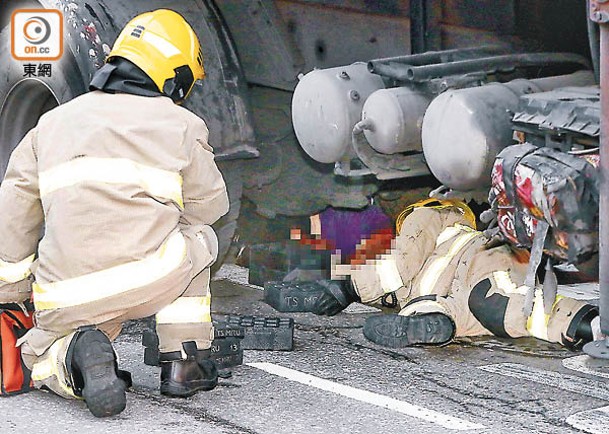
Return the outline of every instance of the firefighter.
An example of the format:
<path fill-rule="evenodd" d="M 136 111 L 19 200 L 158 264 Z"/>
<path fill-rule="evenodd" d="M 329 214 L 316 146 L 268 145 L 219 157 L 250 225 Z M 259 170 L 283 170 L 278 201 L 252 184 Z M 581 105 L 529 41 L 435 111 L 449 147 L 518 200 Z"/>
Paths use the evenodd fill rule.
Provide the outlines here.
<path fill-rule="evenodd" d="M 430 207 L 431 200 L 412 207 L 411 212 L 401 223 L 398 217 L 397 234 L 393 247 L 388 253 L 358 264 L 336 264 L 333 268 L 333 278 L 338 279 L 317 302 L 316 313 L 330 315 L 338 312 L 354 301 L 372 304 L 380 302 L 384 305 L 399 308 L 399 314 L 386 314 L 368 318 L 363 329 L 365 337 L 377 344 L 390 347 L 404 347 L 421 344 L 446 344 L 456 337 L 493 335 L 512 338 L 532 336 L 574 348 L 599 337 L 600 325 L 597 307 L 575 299 L 558 296 L 550 306 L 545 306 L 541 290 L 536 289 L 532 311 L 529 316 L 524 309 L 528 288 L 523 285 L 528 267 L 529 252 L 514 249 L 508 245 L 493 245 L 483 232 L 475 231 L 475 217 L 467 205 L 454 201 L 445 201 Z"/>
<path fill-rule="evenodd" d="M 155 315 L 162 358 L 160 393 L 171 396 L 189 396 L 200 390 L 211 390 L 218 384 L 215 363 L 205 358 L 214 334 L 210 314 L 209 266 L 217 259 L 218 239 L 210 226 L 229 210 L 225 183 L 215 163 L 204 121 L 180 105 L 204 74 L 203 59 L 196 33 L 180 15 L 170 10 L 158 10 L 137 16 L 122 30 L 105 64 L 92 79 L 89 92 L 45 114 L 12 153 L 4 181 L 0 187 L 0 280 L 0 302 L 21 302 L 32 298 L 35 309 L 35 326 L 20 341 L 23 362 L 31 369 L 34 386 L 47 388 L 66 398 L 83 397 L 90 411 L 97 417 L 116 415 L 125 408 L 127 380 L 123 380 L 111 342 L 119 334 L 123 321 Z"/>

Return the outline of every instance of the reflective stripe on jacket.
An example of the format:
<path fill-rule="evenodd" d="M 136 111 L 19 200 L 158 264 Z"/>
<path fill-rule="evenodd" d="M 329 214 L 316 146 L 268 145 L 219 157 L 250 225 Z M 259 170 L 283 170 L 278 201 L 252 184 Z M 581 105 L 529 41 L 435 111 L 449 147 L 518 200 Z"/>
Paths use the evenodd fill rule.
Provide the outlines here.
<path fill-rule="evenodd" d="M 36 270 L 35 302 L 38 308 L 54 308 L 92 301 L 140 286 L 147 281 L 163 277 L 185 258 L 185 243 L 178 230 L 179 224 L 212 224 L 229 210 L 225 183 L 214 161 L 212 148 L 207 144 L 208 129 L 200 118 L 165 97 L 144 97 L 125 94 L 111 94 L 95 91 L 79 97 L 43 115 L 38 124 L 22 141 L 12 155 L 6 177 L 0 188 L 0 237 L 6 245 L 0 247 L 0 259 L 13 264 L 35 251 L 44 216 L 44 236 L 38 246 L 39 264 Z"/>
<path fill-rule="evenodd" d="M 444 296 L 450 293 L 458 266 L 465 256 L 473 256 L 487 240 L 483 233 L 475 230 L 468 226 L 460 224 L 455 224 L 444 229 L 438 236 L 436 240 L 436 247 L 432 254 L 425 262 L 419 274 L 415 280 L 411 297 L 433 294 Z"/>

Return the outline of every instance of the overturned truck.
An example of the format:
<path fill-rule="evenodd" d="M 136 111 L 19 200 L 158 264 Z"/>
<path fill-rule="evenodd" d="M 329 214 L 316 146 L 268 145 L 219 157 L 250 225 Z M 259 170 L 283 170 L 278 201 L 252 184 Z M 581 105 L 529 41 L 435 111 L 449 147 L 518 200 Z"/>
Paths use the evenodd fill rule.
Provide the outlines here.
<path fill-rule="evenodd" d="M 388 0 L 384 1 L 286 0 L 14 0 L 0 4 L 0 172 L 4 173 L 11 151 L 44 112 L 85 92 L 92 75 L 103 63 L 120 29 L 136 14 L 158 8 L 171 8 L 183 14 L 200 35 L 208 78 L 195 88 L 186 106 L 204 118 L 210 127 L 212 144 L 229 189 L 232 211 L 217 224 L 223 254 L 235 233 L 242 197 L 247 197 L 264 217 L 310 215 L 328 206 L 362 208 L 375 193 L 391 192 L 392 199 L 417 187 L 427 192 L 440 186 L 436 194 L 466 194 L 485 201 L 494 157 L 513 142 L 513 120 L 522 96 L 568 87 L 594 86 L 598 52 L 596 28 L 588 22 L 585 2 L 565 0 L 519 2 L 515 0 Z M 52 77 L 24 77 L 23 63 L 11 58 L 10 18 L 13 11 L 22 8 L 49 8 L 61 10 L 66 28 L 64 57 L 53 63 Z M 591 137 L 582 147 L 594 148 L 599 133 L 588 129 L 581 134 Z"/>

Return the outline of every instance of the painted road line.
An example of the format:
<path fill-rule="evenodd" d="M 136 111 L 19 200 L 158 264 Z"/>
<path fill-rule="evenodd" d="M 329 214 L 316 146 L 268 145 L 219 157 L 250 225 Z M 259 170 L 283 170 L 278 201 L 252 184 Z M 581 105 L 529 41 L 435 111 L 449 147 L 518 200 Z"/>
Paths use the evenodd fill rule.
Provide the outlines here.
<path fill-rule="evenodd" d="M 599 408 L 580 412 L 570 415 L 566 420 L 568 424 L 575 428 L 591 434 L 599 434 L 608 432 L 607 420 L 609 419 L 609 406 Z M 592 375 L 604 378 L 609 378 L 609 373 L 594 370 L 587 365 L 591 362 L 599 361 L 585 354 L 564 359 L 562 363 L 565 368 L 580 372 L 586 374 Z"/>
<path fill-rule="evenodd" d="M 609 391 L 607 388 L 606 382 L 548 371 L 514 363 L 502 363 L 493 365 L 479 366 L 478 368 L 484 371 L 510 377 L 521 379 L 525 381 L 530 381 L 571 392 L 577 393 L 582 395 L 609 401 Z"/>
<path fill-rule="evenodd" d="M 246 363 L 248 365 L 272 374 L 306 385 L 330 392 L 359 401 L 385 408 L 413 417 L 437 424 L 450 429 L 462 431 L 487 428 L 485 426 L 462 419 L 454 417 L 382 395 L 364 390 L 344 385 L 295 370 L 287 368 L 271 363 Z"/>
<path fill-rule="evenodd" d="M 581 355 L 565 359 L 563 359 L 562 363 L 565 368 L 577 371 L 582 373 L 604 378 L 609 378 L 609 372 L 605 372 L 597 371 L 589 367 L 588 364 L 589 362 L 598 360 L 584 354 L 585 355 Z"/>
<path fill-rule="evenodd" d="M 608 430 L 607 422 L 609 419 L 609 406 L 607 406 L 576 413 L 568 417 L 566 421 L 568 424 L 575 428 L 591 434 L 607 434 Z"/>

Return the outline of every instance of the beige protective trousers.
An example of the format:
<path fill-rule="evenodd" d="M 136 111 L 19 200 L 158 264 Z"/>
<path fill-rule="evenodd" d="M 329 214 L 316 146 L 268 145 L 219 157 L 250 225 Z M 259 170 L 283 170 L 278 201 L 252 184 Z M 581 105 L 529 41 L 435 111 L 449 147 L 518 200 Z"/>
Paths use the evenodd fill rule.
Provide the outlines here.
<path fill-rule="evenodd" d="M 406 219 L 390 254 L 356 267 L 336 266 L 336 274 L 349 275 L 363 303 L 375 303 L 393 298 L 399 303 L 400 315 L 411 315 L 432 312 L 444 313 L 452 319 L 456 327 L 456 337 L 492 335 L 514 338 L 532 336 L 552 342 L 565 343 L 569 327 L 577 312 L 590 306 L 586 303 L 558 295 L 547 315 L 544 309 L 541 291 L 537 289 L 533 311 L 530 316 L 525 315 L 523 308 L 527 288 L 523 285 L 526 273 L 528 257 L 520 258 L 506 245 L 487 249 L 487 239 L 481 232 L 473 230 L 458 209 L 436 209 L 423 207 L 415 209 Z"/>
<path fill-rule="evenodd" d="M 119 335 L 124 321 L 155 315 L 161 353 L 182 352 L 182 342 L 195 341 L 199 350 L 210 348 L 213 336 L 210 308 L 211 297 L 209 285 L 210 277 L 209 267 L 216 259 L 218 246 L 215 234 L 209 225 L 183 226 L 181 232 L 186 243 L 185 256 L 176 269 L 161 279 L 150 284 L 105 298 L 103 302 L 97 301 L 65 308 L 37 311 L 35 315 L 36 326 L 20 340 L 23 360 L 32 371 L 32 377 L 37 387 L 46 386 L 58 394 L 67 398 L 73 397 L 66 365 L 66 352 L 79 327 L 92 324 L 113 340 Z"/>
<path fill-rule="evenodd" d="M 161 351 L 171 360 L 183 357 L 182 342 L 194 341 L 200 350 L 210 348 L 213 333 L 210 315 L 209 268 L 217 257 L 218 241 L 211 227 L 230 208 L 225 184 L 208 143 L 209 132 L 203 120 L 165 96 L 151 97 L 93 91 L 80 96 L 44 114 L 12 152 L 5 177 L 0 185 L 0 303 L 33 300 L 35 309 L 35 327 L 20 340 L 24 360 L 30 368 L 36 386 L 46 385 L 63 396 L 71 396 L 65 368 L 65 354 L 76 331 L 83 327 L 98 327 L 112 339 L 117 336 L 124 321 L 156 314 Z"/>

